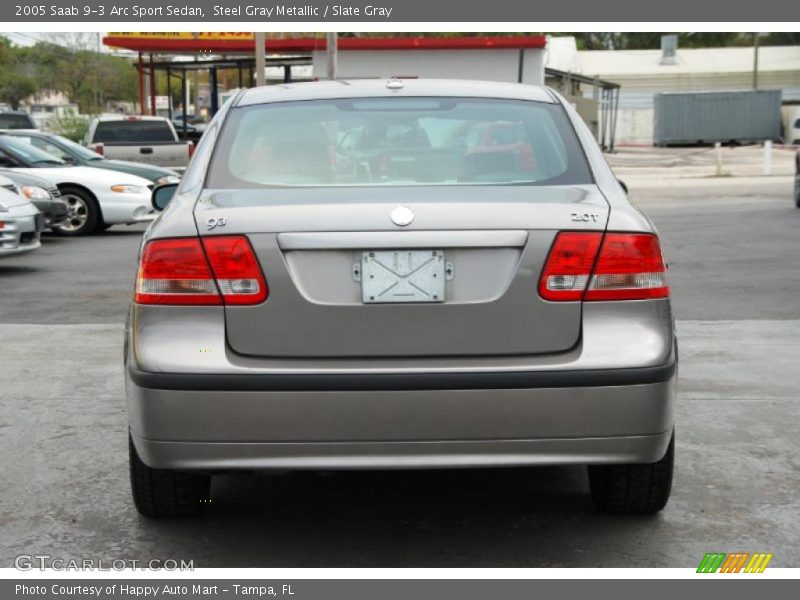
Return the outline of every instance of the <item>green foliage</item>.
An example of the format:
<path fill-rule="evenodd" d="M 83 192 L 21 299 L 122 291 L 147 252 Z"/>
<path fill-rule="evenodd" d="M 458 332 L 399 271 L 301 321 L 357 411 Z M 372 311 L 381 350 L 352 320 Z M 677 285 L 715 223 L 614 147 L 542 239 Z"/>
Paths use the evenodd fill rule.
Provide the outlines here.
<path fill-rule="evenodd" d="M 78 47 L 75 49 L 42 41 L 31 47 L 14 47 L 4 40 L 0 40 L 0 101 L 8 102 L 13 106 L 18 105 L 19 101 L 37 92 L 45 90 L 56 90 L 65 93 L 71 102 L 78 103 L 81 113 L 99 113 L 107 101 L 134 101 L 137 97 L 137 81 L 136 70 L 129 60 Z"/>
<path fill-rule="evenodd" d="M 72 140 L 79 143 L 84 139 L 89 126 L 89 118 L 85 116 L 81 116 L 73 114 L 69 114 L 64 116 L 50 120 L 48 124 L 48 129 L 52 132 Z"/>
<path fill-rule="evenodd" d="M 18 110 L 20 101 L 34 93 L 40 88 L 40 81 L 36 64 L 31 59 L 30 55 L 22 49 L 17 49 L 11 46 L 4 41 L 0 41 L 0 101 L 9 103 L 14 110 Z"/>

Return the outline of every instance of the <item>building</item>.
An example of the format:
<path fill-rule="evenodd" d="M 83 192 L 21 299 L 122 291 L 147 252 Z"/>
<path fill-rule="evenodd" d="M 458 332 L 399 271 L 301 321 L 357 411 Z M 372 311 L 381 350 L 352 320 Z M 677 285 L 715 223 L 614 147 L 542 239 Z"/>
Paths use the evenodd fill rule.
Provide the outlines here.
<path fill-rule="evenodd" d="M 60 91 L 47 89 L 40 91 L 29 97 L 22 103 L 24 108 L 28 111 L 38 127 L 46 130 L 52 120 L 78 115 L 79 111 L 78 104 L 70 101 L 66 94 Z"/>
<path fill-rule="evenodd" d="M 547 66 L 594 78 L 609 79 L 621 85 L 616 135 L 618 143 L 637 144 L 651 144 L 653 140 L 653 97 L 660 92 L 738 90 L 754 89 L 754 49 L 750 47 L 675 49 L 674 54 L 667 55 L 668 50 L 614 50 L 578 51 L 573 37 L 550 39 Z M 785 103 L 800 102 L 800 46 L 763 46 L 759 48 L 757 84 L 758 89 L 781 89 Z"/>
<path fill-rule="evenodd" d="M 345 79 L 362 78 L 455 78 L 551 85 L 567 97 L 596 134 L 603 148 L 613 149 L 616 103 L 619 85 L 552 69 L 545 69 L 549 39 L 541 35 L 513 36 L 389 37 L 341 37 L 337 44 L 337 77 Z M 231 90 L 254 85 L 254 34 L 245 32 L 234 33 L 216 32 L 135 33 L 111 33 L 103 40 L 106 45 L 137 53 L 141 104 L 145 113 L 156 113 L 156 96 L 166 90 L 156 90 L 154 73 L 158 70 L 167 73 L 167 80 L 182 87 L 186 106 L 195 105 L 195 111 L 206 107 L 212 115 Z M 265 43 L 267 84 L 325 78 L 328 70 L 328 55 L 325 36 L 268 38 Z M 200 70 L 208 72 L 207 94 L 203 97 L 197 75 Z M 583 96 L 584 90 L 592 90 L 588 98 Z M 229 84 L 221 84 L 223 75 Z M 193 102 L 189 89 L 194 91 Z"/>
<path fill-rule="evenodd" d="M 544 69 L 547 39 L 543 36 L 516 36 L 512 37 L 483 36 L 479 37 L 411 38 L 343 38 L 338 41 L 338 62 L 337 75 L 341 78 L 451 78 L 524 83 L 538 85 L 544 84 Z M 312 50 L 313 71 L 317 78 L 324 78 L 327 71 L 328 56 L 323 39 L 320 45 Z"/>
<path fill-rule="evenodd" d="M 531 36 L 460 36 L 444 38 L 421 37 L 383 38 L 342 37 L 338 42 L 338 78 L 390 77 L 419 77 L 464 78 L 544 84 L 546 36 Z M 189 33 L 134 32 L 130 33 L 111 33 L 103 39 L 106 45 L 138 53 L 138 68 L 140 75 L 140 101 L 142 106 L 154 113 L 156 94 L 154 72 L 159 69 L 179 78 L 182 86 L 187 87 L 186 73 L 200 69 L 209 71 L 210 98 L 208 104 L 212 115 L 219 106 L 219 76 L 222 71 L 237 70 L 234 87 L 253 86 L 255 34 L 246 32 L 233 33 L 217 32 Z M 312 65 L 313 79 L 323 79 L 327 70 L 326 41 L 324 37 L 266 39 L 267 67 L 272 75 L 276 68 L 284 70 L 284 81 L 295 81 L 293 70 L 308 65 Z"/>

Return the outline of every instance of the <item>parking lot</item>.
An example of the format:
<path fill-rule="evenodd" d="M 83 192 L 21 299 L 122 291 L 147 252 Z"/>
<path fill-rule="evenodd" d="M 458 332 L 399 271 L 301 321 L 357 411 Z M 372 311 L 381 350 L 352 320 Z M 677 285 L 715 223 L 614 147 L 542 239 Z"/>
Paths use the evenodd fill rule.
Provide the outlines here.
<path fill-rule="evenodd" d="M 634 198 L 658 226 L 668 263 L 680 343 L 681 365 L 677 420 L 677 465 L 672 499 L 665 512 L 650 518 L 600 516 L 592 512 L 585 473 L 581 467 L 461 471 L 264 474 L 215 478 L 208 514 L 202 519 L 154 522 L 138 516 L 131 503 L 128 483 L 126 423 L 122 370 L 122 333 L 143 226 L 113 228 L 104 234 L 75 239 L 46 237 L 41 250 L 0 262 L 0 453 L 6 457 L 0 501 L 0 566 L 11 566 L 15 555 L 45 553 L 61 558 L 187 559 L 199 566 L 386 567 L 510 566 L 529 567 L 693 567 L 709 551 L 773 552 L 772 566 L 795 566 L 800 560 L 800 460 L 798 456 L 800 321 L 800 215 L 791 198 L 791 152 L 775 150 L 772 177 L 761 177 L 759 148 L 725 149 L 724 165 L 730 176 L 714 178 L 714 153 L 694 147 L 667 150 L 627 149 L 609 158 Z"/>

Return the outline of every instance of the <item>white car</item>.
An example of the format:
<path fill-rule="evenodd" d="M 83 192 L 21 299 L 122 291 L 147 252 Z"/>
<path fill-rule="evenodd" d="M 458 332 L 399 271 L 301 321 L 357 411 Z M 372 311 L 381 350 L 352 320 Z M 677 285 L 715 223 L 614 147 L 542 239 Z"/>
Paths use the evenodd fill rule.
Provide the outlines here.
<path fill-rule="evenodd" d="M 44 225 L 44 219 L 34 205 L 18 194 L 0 186 L 0 257 L 28 252 L 41 247 L 40 233 Z"/>
<path fill-rule="evenodd" d="M 0 166 L 43 177 L 56 183 L 68 208 L 68 219 L 64 222 L 52 227 L 53 232 L 64 235 L 83 235 L 118 224 L 128 224 L 151 221 L 157 215 L 151 204 L 151 181 L 134 175 L 120 172 L 81 166 L 71 166 L 60 159 L 12 136 L 0 135 Z"/>

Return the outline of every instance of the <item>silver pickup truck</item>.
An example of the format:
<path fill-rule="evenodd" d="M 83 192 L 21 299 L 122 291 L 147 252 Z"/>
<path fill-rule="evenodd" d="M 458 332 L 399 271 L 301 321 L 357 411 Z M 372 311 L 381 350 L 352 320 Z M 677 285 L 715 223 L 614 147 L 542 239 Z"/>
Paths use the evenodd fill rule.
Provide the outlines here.
<path fill-rule="evenodd" d="M 165 167 L 177 168 L 186 166 L 194 150 L 194 142 L 180 140 L 172 123 L 164 117 L 152 116 L 109 115 L 96 118 L 90 124 L 84 141 L 86 146 L 110 159 L 124 160 L 145 163 Z"/>

